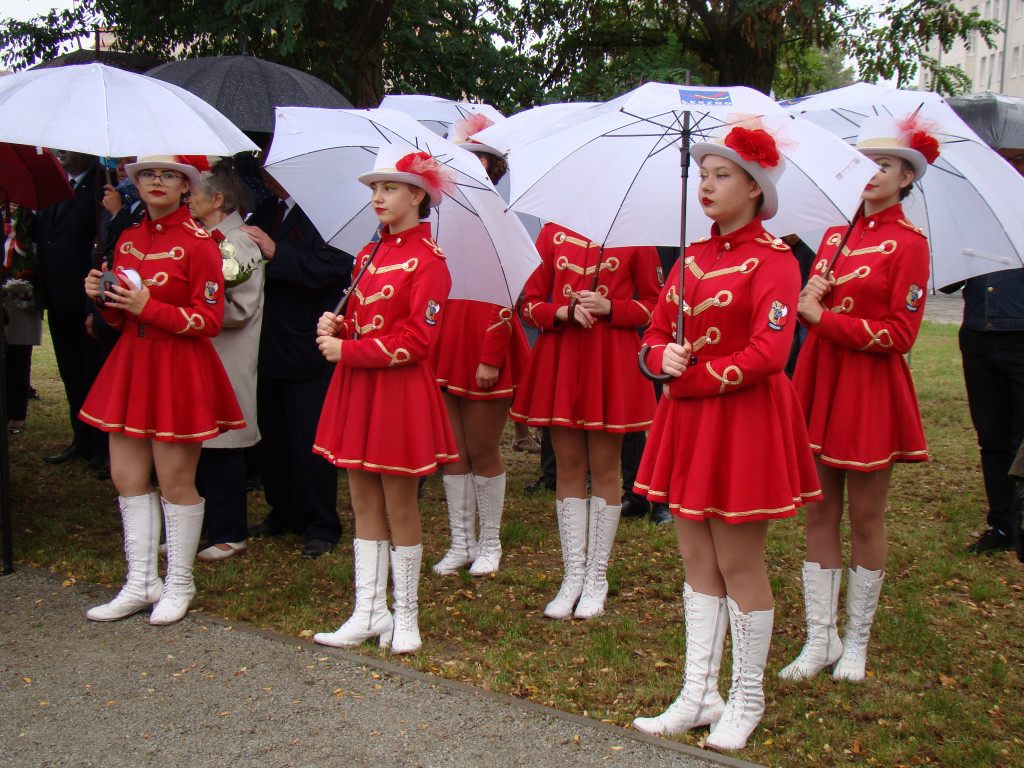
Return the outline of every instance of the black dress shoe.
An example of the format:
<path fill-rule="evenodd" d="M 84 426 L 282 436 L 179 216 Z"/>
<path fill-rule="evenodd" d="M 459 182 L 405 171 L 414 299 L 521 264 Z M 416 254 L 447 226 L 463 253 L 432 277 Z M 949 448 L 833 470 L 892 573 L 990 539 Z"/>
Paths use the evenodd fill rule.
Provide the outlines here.
<path fill-rule="evenodd" d="M 620 517 L 625 518 L 631 518 L 642 517 L 648 514 L 650 507 L 649 502 L 645 499 L 634 494 L 623 497 L 621 501 Z"/>
<path fill-rule="evenodd" d="M 333 551 L 335 544 L 331 542 L 314 538 L 309 538 L 306 543 L 301 553 L 302 558 L 312 559 L 316 559 Z"/>
<path fill-rule="evenodd" d="M 652 524 L 657 525 L 669 524 L 673 523 L 673 517 L 667 504 L 663 503 L 656 503 L 652 505 L 649 519 Z"/>
<path fill-rule="evenodd" d="M 534 482 L 524 487 L 524 491 L 530 495 L 542 490 L 555 490 L 555 481 L 545 476 L 542 476 Z"/>
<path fill-rule="evenodd" d="M 1008 551 L 1012 551 L 1016 548 L 1013 536 L 991 526 L 973 543 L 966 548 L 967 553 L 979 554 Z"/>
<path fill-rule="evenodd" d="M 44 458 L 45 463 L 53 465 L 61 464 L 78 457 L 89 458 L 85 450 L 75 443 L 73 443 L 59 453 Z"/>

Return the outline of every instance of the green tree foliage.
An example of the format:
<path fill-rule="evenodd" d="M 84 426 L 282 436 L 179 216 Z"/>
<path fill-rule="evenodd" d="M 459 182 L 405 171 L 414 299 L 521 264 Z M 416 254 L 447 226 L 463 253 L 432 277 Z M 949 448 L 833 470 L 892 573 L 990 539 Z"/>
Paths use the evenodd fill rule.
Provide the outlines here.
<path fill-rule="evenodd" d="M 385 29 L 396 0 L 182 0 L 156 14 L 150 4 L 129 0 L 78 0 L 70 10 L 49 13 L 26 22 L 7 20 L 0 27 L 0 58 L 6 66 L 21 67 L 40 59 L 53 58 L 72 39 L 91 36 L 94 26 L 112 26 L 117 32 L 119 49 L 151 53 L 167 59 L 232 54 L 244 52 L 299 69 L 326 80 L 358 106 L 376 106 L 384 89 L 381 68 Z"/>
<path fill-rule="evenodd" d="M 856 61 L 859 76 L 867 80 L 892 79 L 909 86 L 919 64 L 931 69 L 935 89 L 949 93 L 966 88 L 964 75 L 920 53 L 935 38 L 946 51 L 976 31 L 987 42 L 999 29 L 998 23 L 958 10 L 952 0 L 887 0 L 880 18 L 871 8 L 838 0 L 183 0 L 159 13 L 137 0 L 77 0 L 71 11 L 52 11 L 28 22 L 0 20 L 0 62 L 16 68 L 57 55 L 70 39 L 91 35 L 94 25 L 114 26 L 120 48 L 174 58 L 247 52 L 312 73 L 338 88 L 357 106 L 374 106 L 385 92 L 416 92 L 487 101 L 507 111 L 547 101 L 608 98 L 649 80 L 752 86 L 768 93 L 775 84 L 781 95 L 820 89 L 834 82 L 836 64 L 848 55 Z"/>
<path fill-rule="evenodd" d="M 997 23 L 957 9 L 952 0 L 888 0 L 879 17 L 871 7 L 842 0 L 490 0 L 491 7 L 514 48 L 538 61 L 544 90 L 587 98 L 604 98 L 649 79 L 681 80 L 679 73 L 691 70 L 694 81 L 722 85 L 742 84 L 770 92 L 780 60 L 787 69 L 787 88 L 794 83 L 795 69 L 816 65 L 815 51 L 831 51 L 854 58 L 860 77 L 870 80 L 895 79 L 902 86 L 910 85 L 919 64 L 931 68 L 937 88 L 948 93 L 966 86 L 966 78 L 918 52 L 936 37 L 945 52 L 976 30 L 986 41 L 1000 29 Z M 799 74 L 809 84 L 822 78 L 809 71 Z"/>
<path fill-rule="evenodd" d="M 794 49 L 783 48 L 776 72 L 773 87 L 775 98 L 792 98 L 825 91 L 852 84 L 856 80 L 853 68 L 846 65 L 843 54 L 837 49 L 825 51 L 817 47 L 801 47 Z"/>

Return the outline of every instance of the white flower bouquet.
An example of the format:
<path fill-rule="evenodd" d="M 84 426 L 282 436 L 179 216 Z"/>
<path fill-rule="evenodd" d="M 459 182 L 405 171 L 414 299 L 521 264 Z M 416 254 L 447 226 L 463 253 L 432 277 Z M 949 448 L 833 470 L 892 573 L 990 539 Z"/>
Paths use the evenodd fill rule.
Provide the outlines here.
<path fill-rule="evenodd" d="M 11 279 L 3 284 L 2 291 L 5 299 L 10 299 L 15 307 L 21 309 L 32 309 L 35 305 L 34 288 L 32 283 L 26 279 Z"/>
<path fill-rule="evenodd" d="M 241 265 L 236 258 L 236 247 L 226 240 L 220 240 L 219 245 L 222 258 L 222 271 L 226 288 L 242 284 L 250 278 L 256 264 Z"/>

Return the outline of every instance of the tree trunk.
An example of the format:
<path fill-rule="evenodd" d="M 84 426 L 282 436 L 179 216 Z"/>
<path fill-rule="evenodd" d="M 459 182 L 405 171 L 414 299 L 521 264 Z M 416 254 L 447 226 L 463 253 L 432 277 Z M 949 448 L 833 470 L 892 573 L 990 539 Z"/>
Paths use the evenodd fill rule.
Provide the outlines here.
<path fill-rule="evenodd" d="M 728 86 L 739 85 L 754 88 L 766 94 L 770 93 L 775 74 L 778 52 L 776 44 L 759 47 L 749 39 L 738 27 L 723 31 L 723 35 L 716 44 L 711 47 L 712 54 L 708 63 L 719 72 L 719 85 Z M 780 25 L 777 35 L 768 39 L 781 40 L 782 30 Z"/>
<path fill-rule="evenodd" d="M 306 13 L 305 34 L 311 39 L 320 42 L 323 57 L 311 62 L 309 70 L 329 83 L 349 99 L 356 108 L 376 107 L 384 95 L 382 68 L 384 34 L 395 0 L 350 0 L 341 11 L 334 10 L 331 3 L 322 0 L 310 4 Z"/>

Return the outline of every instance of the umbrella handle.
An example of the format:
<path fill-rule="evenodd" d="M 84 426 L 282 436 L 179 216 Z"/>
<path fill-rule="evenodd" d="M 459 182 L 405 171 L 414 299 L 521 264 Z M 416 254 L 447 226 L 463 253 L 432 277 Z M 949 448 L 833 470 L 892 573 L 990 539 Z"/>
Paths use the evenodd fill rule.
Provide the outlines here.
<path fill-rule="evenodd" d="M 335 307 L 333 314 L 337 316 L 343 315 L 346 309 L 351 293 L 357 286 L 361 278 L 371 263 L 383 239 L 379 238 L 370 255 L 359 272 L 352 281 Z"/>
<path fill-rule="evenodd" d="M 653 382 L 662 383 L 669 381 L 673 378 L 670 374 L 662 373 L 658 374 L 651 371 L 647 366 L 646 359 L 651 349 L 650 345 L 643 345 L 639 351 L 638 362 L 641 372 L 645 377 Z"/>

